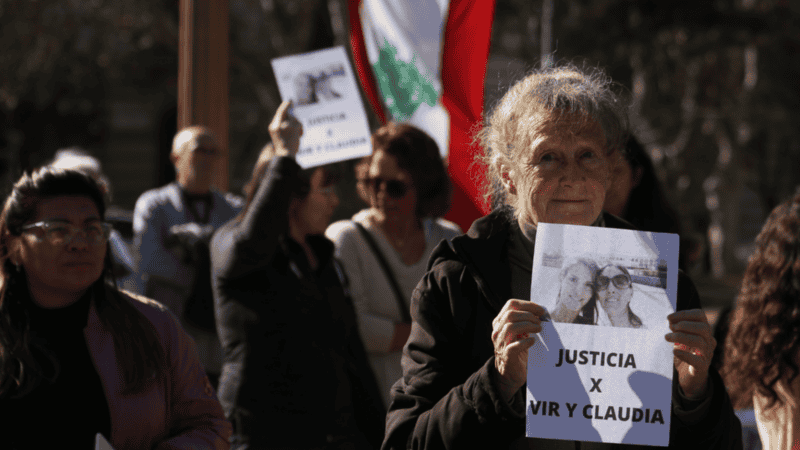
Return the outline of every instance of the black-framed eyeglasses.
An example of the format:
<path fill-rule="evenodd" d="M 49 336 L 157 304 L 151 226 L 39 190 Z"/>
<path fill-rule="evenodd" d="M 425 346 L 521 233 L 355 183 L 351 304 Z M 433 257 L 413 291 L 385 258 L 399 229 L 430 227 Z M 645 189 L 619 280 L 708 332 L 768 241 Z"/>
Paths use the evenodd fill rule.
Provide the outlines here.
<path fill-rule="evenodd" d="M 377 193 L 381 189 L 382 185 L 390 197 L 398 199 L 404 197 L 408 191 L 408 185 L 402 181 L 396 180 L 390 180 L 379 178 L 367 178 L 365 181 L 370 189 Z"/>
<path fill-rule="evenodd" d="M 620 289 L 627 288 L 631 286 L 631 278 L 627 275 L 623 274 L 619 274 L 610 278 L 602 275 L 597 277 L 596 282 L 596 286 L 598 290 L 604 290 L 608 288 L 609 282 L 613 283 L 616 288 Z"/>
<path fill-rule="evenodd" d="M 21 229 L 24 233 L 31 230 L 41 230 L 30 234 L 39 242 L 45 241 L 54 246 L 67 245 L 71 243 L 79 234 L 83 234 L 88 243 L 93 246 L 104 245 L 107 241 L 111 231 L 112 225 L 106 222 L 98 221 L 89 223 L 81 227 L 59 221 L 42 221 L 22 226 Z"/>

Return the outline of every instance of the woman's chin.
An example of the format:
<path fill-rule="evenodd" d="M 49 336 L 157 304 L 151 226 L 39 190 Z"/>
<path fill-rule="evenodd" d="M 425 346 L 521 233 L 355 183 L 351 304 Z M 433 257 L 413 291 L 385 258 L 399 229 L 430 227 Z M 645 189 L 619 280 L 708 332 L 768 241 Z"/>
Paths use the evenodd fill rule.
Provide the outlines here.
<path fill-rule="evenodd" d="M 547 220 L 543 221 L 556 224 L 579 225 L 587 226 L 594 223 L 598 216 L 590 211 L 561 211 L 554 214 L 548 214 Z"/>

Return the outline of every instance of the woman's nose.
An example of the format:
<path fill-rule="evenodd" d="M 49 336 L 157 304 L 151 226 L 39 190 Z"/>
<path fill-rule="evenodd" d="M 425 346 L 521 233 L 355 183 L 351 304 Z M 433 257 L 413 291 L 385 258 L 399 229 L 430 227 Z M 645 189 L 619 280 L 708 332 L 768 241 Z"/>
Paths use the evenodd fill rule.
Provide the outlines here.
<path fill-rule="evenodd" d="M 387 194 L 386 189 L 386 184 L 385 180 L 380 182 L 375 184 L 375 185 L 374 189 L 377 196 L 384 196 Z"/>
<path fill-rule="evenodd" d="M 573 161 L 567 161 L 563 169 L 562 182 L 569 184 L 582 181 L 585 177 L 584 171 L 577 162 Z"/>
<path fill-rule="evenodd" d="M 85 232 L 81 231 L 73 235 L 68 245 L 69 248 L 74 249 L 84 249 L 89 247 L 89 241 L 87 236 Z"/>

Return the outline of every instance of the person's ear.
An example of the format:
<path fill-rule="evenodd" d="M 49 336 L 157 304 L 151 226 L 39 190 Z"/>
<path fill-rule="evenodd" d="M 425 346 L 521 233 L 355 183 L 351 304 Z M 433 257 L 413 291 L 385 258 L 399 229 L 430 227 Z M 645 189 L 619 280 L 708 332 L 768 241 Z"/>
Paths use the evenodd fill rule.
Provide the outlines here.
<path fill-rule="evenodd" d="M 21 242 L 19 236 L 10 237 L 8 245 L 9 255 L 9 259 L 15 266 L 19 266 L 21 261 L 21 255 L 20 257 L 21 249 Z"/>
<path fill-rule="evenodd" d="M 293 197 L 290 201 L 287 211 L 287 215 L 289 224 L 289 233 L 292 234 L 293 230 L 297 229 L 301 225 L 300 220 L 300 209 L 302 205 L 304 200 L 293 196 Z"/>
<path fill-rule="evenodd" d="M 290 201 L 287 212 L 288 217 L 292 218 L 296 216 L 297 212 L 300 208 L 301 205 L 303 201 L 304 200 L 294 196 L 293 196 L 291 200 Z"/>
<path fill-rule="evenodd" d="M 507 193 L 514 195 L 516 195 L 516 187 L 514 183 L 514 179 L 516 176 L 514 169 L 509 166 L 505 164 L 501 164 L 500 169 L 501 181 Z"/>

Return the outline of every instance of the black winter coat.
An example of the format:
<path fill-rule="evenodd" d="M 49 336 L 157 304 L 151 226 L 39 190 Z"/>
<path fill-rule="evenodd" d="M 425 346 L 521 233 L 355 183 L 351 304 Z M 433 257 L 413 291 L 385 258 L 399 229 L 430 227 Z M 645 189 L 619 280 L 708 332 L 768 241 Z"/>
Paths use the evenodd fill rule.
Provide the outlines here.
<path fill-rule="evenodd" d="M 217 328 L 224 352 L 224 361 L 218 394 L 227 417 L 234 425 L 234 443 L 249 443 L 250 448 L 333 448 L 346 441 L 358 442 L 365 437 L 376 449 L 381 443 L 385 412 L 359 335 L 352 301 L 346 295 L 333 256 L 333 244 L 323 236 L 309 236 L 307 240 L 318 261 L 318 269 L 312 270 L 300 245 L 288 237 L 288 208 L 298 182 L 299 166 L 290 158 L 275 158 L 246 213 L 239 221 L 235 219 L 219 229 L 211 241 L 212 278 Z"/>
<path fill-rule="evenodd" d="M 649 448 L 654 447 L 524 438 L 525 424 L 524 395 L 519 394 L 513 406 L 503 400 L 497 388 L 497 372 L 494 366 L 494 351 L 491 337 L 493 320 L 511 295 L 511 280 L 507 252 L 512 224 L 500 210 L 476 221 L 467 234 L 441 243 L 430 257 L 429 270 L 416 289 L 412 298 L 412 331 L 403 353 L 403 378 L 393 386 L 383 449 L 451 449 L 474 448 L 511 449 L 524 448 L 547 449 L 582 449 Z M 741 428 L 718 373 L 712 367 L 710 397 L 705 416 L 681 408 L 687 406 L 678 390 L 677 375 L 673 384 L 673 403 L 670 440 L 670 449 L 742 449 Z M 678 284 L 678 309 L 700 308 L 699 298 L 691 280 L 681 273 Z M 606 226 L 617 228 L 632 228 L 628 223 L 604 212 Z"/>

